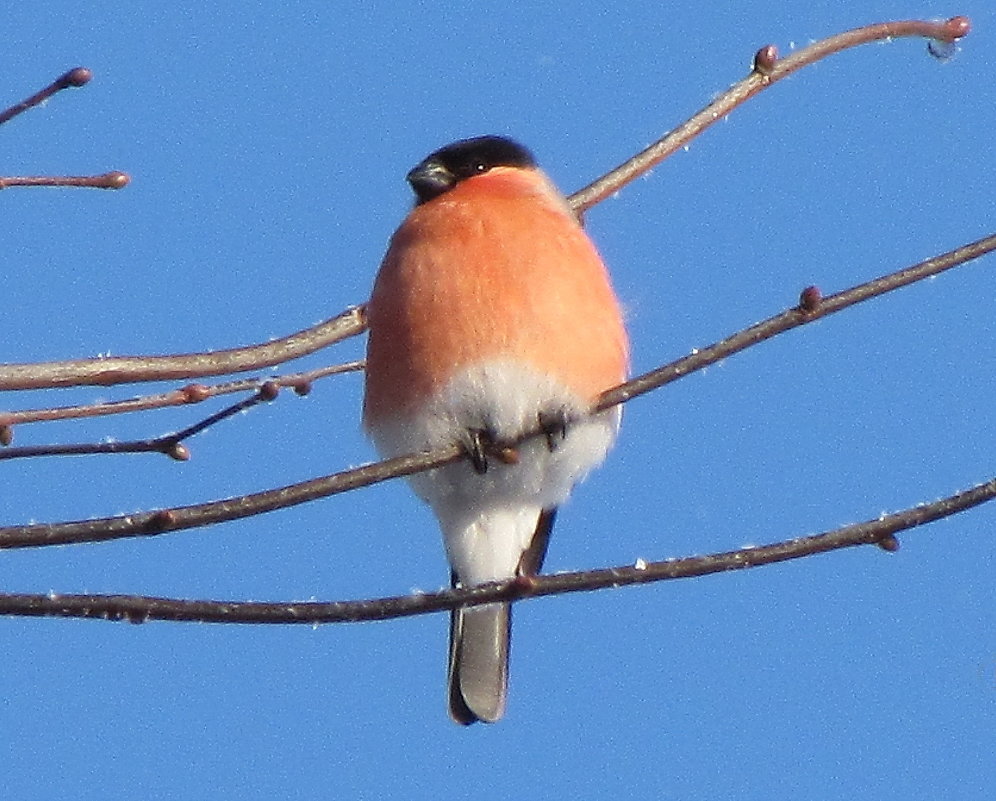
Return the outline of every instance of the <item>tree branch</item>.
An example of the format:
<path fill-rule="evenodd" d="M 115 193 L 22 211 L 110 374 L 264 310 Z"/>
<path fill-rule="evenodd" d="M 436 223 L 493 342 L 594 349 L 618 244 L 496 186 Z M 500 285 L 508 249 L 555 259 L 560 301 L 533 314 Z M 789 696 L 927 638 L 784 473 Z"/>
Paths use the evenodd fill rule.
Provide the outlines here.
<path fill-rule="evenodd" d="M 18 115 L 42 103 L 60 91 L 72 87 L 80 87 L 89 82 L 92 77 L 92 73 L 88 68 L 78 67 L 66 72 L 45 88 L 26 99 L 14 105 L 0 113 L 0 126 Z"/>
<path fill-rule="evenodd" d="M 112 171 L 100 175 L 90 176 L 22 176 L 8 177 L 0 176 L 0 189 L 17 186 L 80 187 L 111 189 L 121 189 L 130 182 L 129 175 L 119 171 Z M 48 86 L 26 99 L 0 112 L 0 125 L 4 124 L 20 114 L 44 102 L 60 91 L 72 87 L 82 87 L 92 79 L 92 73 L 88 68 L 78 67 L 65 73 Z"/>
<path fill-rule="evenodd" d="M 113 171 L 92 176 L 18 176 L 0 177 L 0 189 L 17 186 L 46 187 L 73 187 L 111 189 L 121 189 L 128 185 L 130 178 L 127 174 L 120 171 Z"/>
<path fill-rule="evenodd" d="M 638 377 L 604 394 L 594 410 L 598 411 L 663 386 L 687 374 L 701 369 L 761 342 L 797 327 L 810 323 L 856 304 L 901 288 L 959 266 L 996 250 L 996 233 L 979 240 L 907 268 L 880 277 L 824 298 L 816 287 L 808 287 L 800 294 L 800 305 L 745 329 L 719 342 L 696 351 L 690 355 Z"/>
<path fill-rule="evenodd" d="M 970 33 L 970 22 L 967 17 L 959 16 L 943 22 L 915 20 L 890 22 L 866 26 L 829 37 L 780 59 L 774 45 L 767 45 L 756 52 L 752 72 L 682 124 L 624 163 L 570 196 L 568 200 L 579 216 L 629 183 L 649 171 L 755 95 L 800 69 L 841 51 L 873 42 L 903 37 L 917 37 L 952 43 Z"/>
<path fill-rule="evenodd" d="M 876 544 L 889 552 L 899 547 L 894 534 L 959 512 L 996 498 L 996 479 L 940 501 L 813 536 L 717 554 L 558 575 L 521 578 L 501 584 L 400 597 L 330 603 L 261 603 L 178 600 L 137 596 L 45 595 L 0 594 L 0 614 L 99 618 L 140 622 L 153 619 L 253 623 L 315 623 L 372 620 L 426 613 L 468 605 L 690 577 L 763 565 L 864 544 Z M 0 548 L 32 547 L 151 535 L 255 515 L 458 461 L 466 456 L 457 445 L 436 452 L 410 455 L 308 481 L 238 498 L 99 520 L 0 528 Z M 266 344 L 212 352 L 167 356 L 86 359 L 40 364 L 0 365 L 0 390 L 29 389 L 169 380 L 240 372 L 283 363 L 364 331 L 363 307 L 357 307 L 319 325 Z M 958 16 L 946 22 L 908 21 L 869 26 L 828 38 L 780 60 L 773 45 L 758 50 L 751 74 L 653 146 L 569 198 L 579 214 L 650 169 L 755 94 L 803 66 L 857 44 L 905 36 L 925 36 L 950 44 L 968 33 L 968 19 Z M 996 249 L 996 234 L 929 260 L 825 298 L 815 286 L 804 289 L 798 306 L 604 393 L 594 410 L 604 409 L 660 387 L 776 335 L 967 262 Z M 78 180 L 78 185 L 113 185 L 127 179 L 121 173 L 78 178 L 7 178 L 0 187 Z M 72 71 L 41 92 L 0 114 L 1 124 L 67 86 L 75 85 Z M 237 404 L 180 433 L 186 437 L 241 406 Z M 9 442 L 10 420 L 0 419 L 0 443 Z M 179 391 L 194 394 L 184 402 L 200 400 L 197 384 Z M 266 400 L 262 386 L 258 397 L 242 403 Z"/>
<path fill-rule="evenodd" d="M 81 521 L 29 525 L 0 528 L 0 549 L 96 542 L 129 537 L 147 536 L 219 523 L 280 509 L 441 466 L 460 460 L 466 455 L 458 445 L 428 453 L 411 454 L 295 484 L 234 498 L 140 514 Z M 814 286 L 803 291 L 800 305 L 675 361 L 637 377 L 603 394 L 594 410 L 601 410 L 661 387 L 774 336 L 838 312 L 854 304 L 882 295 L 970 261 L 996 249 L 995 234 L 979 241 L 822 299 Z M 523 439 L 544 434 L 538 430 L 524 434 Z"/>
<path fill-rule="evenodd" d="M 193 622 L 258 624 L 307 624 L 357 622 L 412 616 L 503 600 L 519 601 L 534 597 L 689 578 L 777 563 L 860 545 L 875 544 L 890 552 L 899 549 L 894 534 L 946 517 L 996 498 L 996 477 L 986 483 L 935 502 L 827 532 L 763 546 L 742 548 L 734 551 L 586 571 L 523 578 L 471 588 L 355 601 L 282 603 L 169 599 L 156 597 L 115 595 L 0 594 L 0 616 L 73 617 L 139 623 L 154 620 Z"/>
<path fill-rule="evenodd" d="M 194 383 L 169 392 L 122 400 L 70 406 L 0 412 L 0 444 L 9 446 L 13 438 L 13 426 L 26 423 L 85 418 L 196 404 L 213 397 L 240 392 L 259 392 L 265 383 L 275 387 L 290 387 L 298 395 L 309 395 L 314 381 L 334 375 L 364 370 L 364 362 L 360 360 L 318 368 L 308 371 L 272 377 L 267 379 L 252 378 L 209 385 Z M 31 449 L 7 448 L 0 449 L 0 460 L 33 455 L 53 455 L 59 446 L 38 446 Z M 181 439 L 190 433 L 171 435 Z M 128 452 L 123 447 L 113 452 Z M 201 425 L 194 434 L 204 429 Z M 126 443 L 117 443 L 120 447 Z"/>
<path fill-rule="evenodd" d="M 337 316 L 312 327 L 266 343 L 238 348 L 187 354 L 159 356 L 126 356 L 49 362 L 0 365 L 0 391 L 95 385 L 104 386 L 126 383 L 184 379 L 249 371 L 284 363 L 306 355 L 363 332 L 366 326 L 363 307 L 351 307 Z"/>

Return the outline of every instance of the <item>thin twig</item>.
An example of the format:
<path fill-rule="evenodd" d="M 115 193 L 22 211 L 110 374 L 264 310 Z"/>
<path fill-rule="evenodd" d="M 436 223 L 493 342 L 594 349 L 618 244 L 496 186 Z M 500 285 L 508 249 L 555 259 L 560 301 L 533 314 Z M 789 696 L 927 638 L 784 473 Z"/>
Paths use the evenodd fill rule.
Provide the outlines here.
<path fill-rule="evenodd" d="M 285 363 L 361 333 L 365 330 L 365 315 L 362 307 L 351 307 L 337 316 L 312 327 L 266 343 L 238 348 L 187 354 L 160 356 L 125 356 L 50 362 L 0 365 L 0 391 L 95 385 L 102 386 L 151 381 L 178 380 L 250 371 Z"/>
<path fill-rule="evenodd" d="M 751 73 L 714 100 L 684 123 L 638 154 L 568 198 L 575 211 L 580 215 L 650 170 L 755 95 L 794 72 L 840 51 L 873 42 L 902 37 L 916 37 L 953 42 L 967 35 L 971 29 L 967 17 L 959 16 L 943 22 L 915 20 L 882 23 L 863 27 L 829 37 L 780 59 L 774 46 L 768 45 L 757 52 Z"/>
<path fill-rule="evenodd" d="M 264 381 L 270 381 L 281 387 L 288 387 L 302 395 L 308 394 L 314 381 L 334 375 L 364 370 L 364 363 L 361 359 L 334 365 L 330 365 L 312 370 L 263 379 L 251 378 L 210 385 L 195 383 L 168 392 L 128 399 L 70 406 L 11 411 L 0 411 L 0 426 L 11 426 L 35 422 L 86 418 L 151 410 L 198 403 L 213 397 L 240 392 L 257 391 Z"/>
<path fill-rule="evenodd" d="M 952 269 L 996 250 L 996 233 L 897 272 L 888 274 L 827 297 L 822 297 L 817 287 L 807 287 L 800 295 L 800 305 L 767 319 L 709 346 L 697 350 L 683 358 L 633 379 L 622 385 L 603 394 L 594 411 L 601 410 L 656 389 L 777 335 L 835 313 L 851 306 Z"/>
<path fill-rule="evenodd" d="M 0 176 L 0 189 L 17 186 L 78 187 L 110 189 L 121 189 L 131 181 L 128 175 L 119 171 L 112 171 L 103 174 L 90 176 Z M 18 115 L 42 103 L 60 91 L 72 87 L 81 87 L 90 81 L 92 74 L 88 68 L 78 67 L 65 73 L 48 86 L 25 100 L 7 109 L 0 113 L 0 126 Z"/>
<path fill-rule="evenodd" d="M 0 189 L 17 186 L 38 187 L 74 187 L 112 189 L 121 189 L 128 185 L 130 178 L 127 174 L 120 171 L 113 171 L 93 176 L 26 176 L 0 177 Z"/>
<path fill-rule="evenodd" d="M 187 461 L 190 456 L 189 450 L 182 444 L 185 440 L 228 418 L 262 403 L 275 400 L 279 393 L 279 386 L 276 382 L 265 381 L 258 387 L 258 391 L 251 396 L 228 406 L 209 416 L 179 431 L 157 437 L 136 440 L 20 446 L 0 449 L 0 460 L 46 456 L 73 456 L 107 454 L 143 453 L 154 452 L 167 455 L 178 461 Z"/>
<path fill-rule="evenodd" d="M 58 92 L 71 87 L 80 87 L 86 84 L 92 77 L 91 71 L 83 67 L 77 67 L 65 73 L 48 86 L 23 101 L 14 105 L 0 113 L 0 126 L 27 110 L 40 104 Z"/>
<path fill-rule="evenodd" d="M 281 603 L 174 599 L 140 596 L 110 595 L 0 594 L 0 615 L 74 617 L 139 623 L 154 620 L 255 624 L 309 624 L 371 621 L 425 614 L 502 600 L 519 601 L 534 597 L 689 578 L 762 566 L 860 545 L 877 544 L 888 552 L 899 548 L 895 534 L 960 512 L 996 498 L 996 477 L 989 482 L 938 501 L 816 535 L 801 537 L 773 544 L 708 555 L 568 573 L 532 577 L 470 588 L 356 601 Z"/>

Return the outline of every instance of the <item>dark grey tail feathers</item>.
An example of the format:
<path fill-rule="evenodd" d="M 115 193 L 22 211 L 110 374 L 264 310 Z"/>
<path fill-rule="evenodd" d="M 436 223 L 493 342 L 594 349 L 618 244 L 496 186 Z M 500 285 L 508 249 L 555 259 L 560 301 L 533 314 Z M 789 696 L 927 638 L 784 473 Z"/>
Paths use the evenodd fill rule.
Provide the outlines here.
<path fill-rule="evenodd" d="M 450 641 L 448 667 L 448 712 L 455 722 L 466 725 L 480 721 L 488 723 L 495 722 L 503 716 L 507 699 L 511 622 L 511 604 L 497 603 L 484 606 L 454 610 L 450 618 Z M 535 532 L 529 547 L 523 554 L 518 567 L 519 575 L 537 575 L 542 568 L 557 510 L 551 507 L 540 512 Z M 457 586 L 458 578 L 451 574 L 451 586 Z"/>
<path fill-rule="evenodd" d="M 498 721 L 504 714 L 508 687 L 508 662 L 511 626 L 511 606 L 505 602 L 473 608 L 454 610 L 451 616 L 450 647 L 448 679 L 449 712 L 454 721 L 466 725 L 479 721 L 489 723 Z"/>

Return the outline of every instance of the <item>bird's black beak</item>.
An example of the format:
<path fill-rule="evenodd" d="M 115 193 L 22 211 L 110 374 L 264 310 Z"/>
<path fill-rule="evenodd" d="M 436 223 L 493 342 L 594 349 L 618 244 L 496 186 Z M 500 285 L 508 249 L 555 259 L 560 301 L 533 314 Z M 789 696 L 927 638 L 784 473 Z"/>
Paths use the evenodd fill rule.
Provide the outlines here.
<path fill-rule="evenodd" d="M 430 158 L 422 162 L 409 172 L 406 176 L 416 195 L 418 204 L 427 202 L 451 189 L 458 181 L 451 171 L 434 159 Z"/>

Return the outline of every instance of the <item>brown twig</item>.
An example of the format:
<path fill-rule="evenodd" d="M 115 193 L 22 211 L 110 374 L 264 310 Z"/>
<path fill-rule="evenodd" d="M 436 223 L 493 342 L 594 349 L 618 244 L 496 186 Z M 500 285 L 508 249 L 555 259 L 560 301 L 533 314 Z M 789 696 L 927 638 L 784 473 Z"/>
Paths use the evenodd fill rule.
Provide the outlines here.
<path fill-rule="evenodd" d="M 284 363 L 361 333 L 365 330 L 364 307 L 351 307 L 337 316 L 312 327 L 263 344 L 208 352 L 162 356 L 127 356 L 50 362 L 0 365 L 0 391 L 95 385 L 108 386 L 125 383 L 187 379 L 250 371 Z"/>
<path fill-rule="evenodd" d="M 0 549 L 102 541 L 128 537 L 155 535 L 169 531 L 199 527 L 269 512 L 451 463 L 465 457 L 464 450 L 455 445 L 437 451 L 400 457 L 287 486 L 235 498 L 140 514 L 84 521 L 18 526 L 0 528 Z M 977 242 L 822 299 L 815 288 L 809 287 L 802 292 L 800 305 L 660 368 L 641 375 L 604 394 L 595 408 L 600 409 L 623 402 L 665 385 L 778 334 L 837 312 L 851 305 L 882 295 L 970 261 L 996 249 L 995 234 Z M 524 435 L 523 439 L 544 434 L 538 430 Z"/>
<path fill-rule="evenodd" d="M 0 460 L 28 457 L 158 452 L 180 461 L 188 460 L 189 452 L 182 442 L 221 421 L 261 403 L 275 400 L 281 387 L 291 387 L 297 395 L 304 396 L 310 393 L 314 381 L 334 375 L 362 370 L 365 362 L 359 360 L 265 380 L 250 379 L 209 386 L 202 384 L 191 384 L 169 393 L 122 401 L 89 405 L 6 413 L 0 413 L 0 450 Z M 229 406 L 178 432 L 149 439 L 94 443 L 61 444 L 9 447 L 13 439 L 13 423 L 18 422 L 77 418 L 137 411 L 203 402 L 210 397 L 240 391 L 254 391 L 253 396 Z"/>
<path fill-rule="evenodd" d="M 68 456 L 156 452 L 167 455 L 178 461 L 187 461 L 190 456 L 189 450 L 182 443 L 187 439 L 226 419 L 264 402 L 272 401 L 278 396 L 280 388 L 276 381 L 263 381 L 254 395 L 231 405 L 179 431 L 158 437 L 139 440 L 25 446 L 0 449 L 0 460 L 44 456 Z M 192 385 L 186 389 L 191 396 L 200 395 L 199 385 Z"/>
<path fill-rule="evenodd" d="M 882 23 L 863 27 L 828 37 L 779 60 L 775 46 L 769 45 L 758 50 L 751 73 L 681 125 L 638 154 L 568 198 L 575 211 L 580 215 L 650 170 L 755 95 L 796 71 L 835 53 L 868 43 L 902 37 L 920 37 L 946 42 L 953 42 L 967 35 L 971 29 L 968 17 L 958 16 L 943 22 L 915 20 Z"/>
<path fill-rule="evenodd" d="M 92 77 L 92 73 L 89 69 L 82 67 L 77 67 L 65 73 L 48 86 L 26 99 L 14 105 L 0 113 L 0 126 L 18 115 L 42 103 L 60 91 L 72 87 L 80 87 L 86 84 Z"/>
<path fill-rule="evenodd" d="M 213 397 L 240 392 L 253 392 L 259 389 L 264 380 L 259 378 L 250 378 L 211 385 L 195 383 L 167 392 L 122 400 L 79 405 L 0 412 L 0 427 L 10 427 L 27 423 L 95 417 L 151 410 L 198 403 Z M 312 370 L 265 379 L 279 386 L 292 388 L 297 394 L 307 395 L 315 381 L 334 375 L 364 370 L 364 363 L 361 359 L 336 365 L 330 365 Z M 1 450 L 0 458 L 4 458 Z"/>
<path fill-rule="evenodd" d="M 127 174 L 119 171 L 112 171 L 101 175 L 89 176 L 26 176 L 0 177 L 0 189 L 17 186 L 46 187 L 77 187 L 111 189 L 120 189 L 128 185 L 130 178 Z"/>
<path fill-rule="evenodd" d="M 636 378 L 604 394 L 594 410 L 600 410 L 641 395 L 777 335 L 835 313 L 861 302 L 898 289 L 964 264 L 996 250 L 996 233 L 897 272 L 888 274 L 824 298 L 817 287 L 807 287 L 800 295 L 800 305 L 758 323 L 723 340 L 698 350 L 687 356 Z"/>
<path fill-rule="evenodd" d="M 128 175 L 119 171 L 113 171 L 102 174 L 91 176 L 0 176 L 0 190 L 14 186 L 79 187 L 109 189 L 121 189 L 129 183 L 130 179 Z M 48 86 L 26 99 L 0 113 L 0 126 L 18 115 L 42 103 L 60 91 L 72 87 L 81 87 L 90 81 L 92 74 L 88 68 L 78 67 L 65 73 Z"/>
<path fill-rule="evenodd" d="M 425 614 L 500 600 L 522 600 L 534 597 L 689 578 L 762 566 L 855 546 L 875 544 L 890 552 L 899 548 L 895 534 L 960 512 L 996 498 L 996 477 L 989 482 L 938 501 L 816 535 L 722 553 L 646 563 L 641 560 L 631 565 L 577 572 L 539 576 L 463 589 L 354 601 L 280 603 L 174 599 L 140 596 L 110 595 L 0 594 L 0 615 L 90 618 L 138 623 L 155 620 L 256 624 L 310 624 L 370 621 Z"/>

